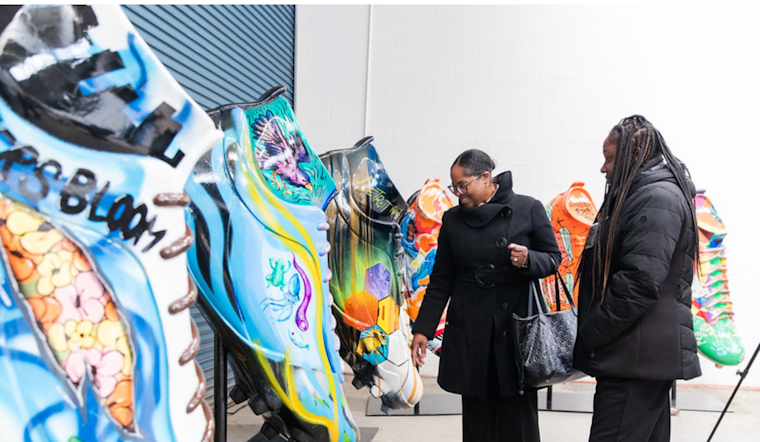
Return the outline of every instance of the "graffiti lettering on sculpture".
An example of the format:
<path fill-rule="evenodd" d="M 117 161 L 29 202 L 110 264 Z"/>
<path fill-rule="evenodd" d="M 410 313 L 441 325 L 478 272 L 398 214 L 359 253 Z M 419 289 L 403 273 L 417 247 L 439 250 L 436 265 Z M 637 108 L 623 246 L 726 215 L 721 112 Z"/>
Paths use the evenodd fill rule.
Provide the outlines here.
<path fill-rule="evenodd" d="M 212 412 L 203 398 L 205 387 L 204 373 L 196 361 L 198 332 L 187 309 L 194 303 L 194 287 L 186 272 L 185 250 L 193 240 L 183 222 L 182 206 L 189 200 L 180 190 L 192 166 L 222 135 L 196 103 L 184 92 L 136 32 L 118 5 L 30 5 L 4 7 L 0 27 L 0 265 L 0 422 L 2 440 L 27 441 L 209 441 L 213 439 Z M 158 243 L 171 238 L 168 248 Z"/>
<path fill-rule="evenodd" d="M 110 187 L 109 180 L 97 191 L 99 181 L 94 172 L 83 168 L 78 168 L 68 180 L 64 178 L 62 165 L 54 159 L 40 160 L 38 151 L 30 146 L 23 146 L 0 153 L 0 160 L 3 164 L 0 174 L 0 181 L 7 182 L 12 179 L 10 172 L 16 164 L 21 170 L 16 181 L 20 194 L 32 201 L 40 201 L 48 195 L 51 185 L 59 184 L 61 180 L 65 181 L 60 191 L 59 209 L 65 214 L 74 215 L 81 213 L 89 206 L 88 219 L 94 222 L 105 222 L 110 232 L 119 232 L 124 240 L 134 240 L 135 246 L 145 233 L 154 238 L 141 252 L 146 252 L 155 246 L 166 234 L 165 230 L 153 231 L 157 216 L 148 217 L 148 208 L 144 203 L 136 204 L 135 198 L 128 194 L 119 195 L 109 203 L 103 199 Z M 36 179 L 36 183 L 29 182 Z"/>
<path fill-rule="evenodd" d="M 367 194 L 374 207 L 378 212 L 384 212 L 388 211 L 392 219 L 396 219 L 402 212 L 398 207 L 388 200 L 386 192 L 384 190 L 376 188 L 370 188 Z"/>

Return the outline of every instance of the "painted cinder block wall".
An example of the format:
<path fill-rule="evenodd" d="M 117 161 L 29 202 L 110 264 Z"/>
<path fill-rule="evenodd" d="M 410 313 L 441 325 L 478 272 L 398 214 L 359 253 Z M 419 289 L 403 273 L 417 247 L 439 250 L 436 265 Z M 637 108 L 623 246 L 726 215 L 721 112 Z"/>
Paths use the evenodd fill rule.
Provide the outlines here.
<path fill-rule="evenodd" d="M 297 6 L 296 109 L 299 123 L 316 152 L 349 147 L 366 135 L 374 136 L 379 155 L 402 194 L 408 197 L 430 177 L 439 177 L 448 185 L 448 169 L 458 153 L 474 146 L 495 156 L 498 171 L 512 169 L 516 192 L 532 195 L 545 203 L 576 181 L 583 181 L 599 206 L 603 197 L 604 179 L 600 173 L 602 140 L 617 120 L 635 113 L 645 115 L 663 134 L 674 153 L 689 166 L 697 187 L 705 189 L 728 228 L 727 247 L 730 286 L 737 326 L 747 351 L 744 368 L 760 339 L 760 264 L 757 257 L 760 246 L 760 181 L 758 177 L 760 106 L 759 8 L 752 6 L 621 6 L 303 6 Z M 704 375 L 689 384 L 734 386 L 739 379 L 733 367 L 719 369 L 700 357 Z M 759 367 L 746 377 L 743 386 L 760 388 Z M 435 374 L 435 360 L 422 373 Z"/>

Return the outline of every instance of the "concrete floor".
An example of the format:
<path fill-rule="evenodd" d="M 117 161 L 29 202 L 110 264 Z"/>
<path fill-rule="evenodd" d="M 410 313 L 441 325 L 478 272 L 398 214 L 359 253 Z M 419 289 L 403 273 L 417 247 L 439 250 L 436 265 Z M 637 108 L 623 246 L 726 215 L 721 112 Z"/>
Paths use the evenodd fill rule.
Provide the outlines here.
<path fill-rule="evenodd" d="M 460 415 L 434 416 L 367 416 L 367 409 L 374 410 L 377 406 L 366 388 L 358 390 L 351 386 L 352 376 L 347 375 L 344 389 L 355 420 L 361 430 L 363 442 L 396 442 L 403 441 L 424 442 L 428 441 L 443 442 L 461 440 L 461 419 Z M 684 386 L 678 386 L 676 401 L 679 411 L 672 419 L 672 433 L 671 442 L 702 442 L 707 440 L 733 390 Z M 740 390 L 733 399 L 729 412 L 725 415 L 711 442 L 754 442 L 760 440 L 760 391 Z M 550 442 L 578 442 L 587 440 L 591 421 L 591 414 L 587 412 L 539 411 L 542 440 Z M 587 379 L 557 386 L 553 390 L 552 408 L 590 410 L 595 384 Z M 235 405 L 228 410 L 227 442 L 247 442 L 256 436 L 263 421 L 245 405 Z M 447 400 L 447 394 L 440 389 L 433 378 L 423 378 L 425 395 Z M 543 394 L 539 396 L 539 408 L 546 408 L 546 399 Z M 448 397 L 457 403 L 458 396 Z"/>

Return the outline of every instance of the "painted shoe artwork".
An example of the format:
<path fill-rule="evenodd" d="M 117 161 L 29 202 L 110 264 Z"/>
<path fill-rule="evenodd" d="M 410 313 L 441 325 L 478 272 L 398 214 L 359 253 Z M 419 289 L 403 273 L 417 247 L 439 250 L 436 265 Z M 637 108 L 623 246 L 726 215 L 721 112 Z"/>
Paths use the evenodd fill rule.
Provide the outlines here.
<path fill-rule="evenodd" d="M 403 408 L 415 405 L 422 397 L 422 382 L 412 362 L 410 349 L 411 331 L 409 324 L 404 262 L 400 228 L 398 223 L 407 211 L 407 205 L 389 178 L 372 144 L 372 136 L 361 140 L 350 149 L 327 152 L 320 157 L 332 174 L 334 181 L 339 184 L 338 193 L 326 210 L 330 227 L 329 236 L 333 247 L 329 256 L 333 278 L 330 285 L 334 300 L 334 312 L 338 322 L 337 331 L 341 341 L 341 355 L 355 373 L 354 386 L 369 385 L 371 394 L 382 399 L 384 410 Z"/>
<path fill-rule="evenodd" d="M 727 232 L 726 228 L 716 211 L 710 199 L 705 196 L 704 191 L 699 191 L 695 200 L 699 238 L 700 272 L 695 272 L 692 287 L 692 308 L 694 327 L 699 352 L 719 366 L 728 365 L 737 365 L 744 359 L 745 351 L 735 329 L 734 314 L 729 293 L 725 249 L 723 242 Z"/>
<path fill-rule="evenodd" d="M 187 211 L 187 220 L 197 239 L 188 253 L 189 270 L 199 289 L 202 309 L 230 352 L 230 362 L 239 390 L 234 396 L 244 395 L 253 411 L 264 416 L 263 435 L 270 439 L 278 433 L 294 441 L 353 441 L 358 439 L 358 428 L 354 423 L 342 389 L 343 375 L 329 289 L 327 226 L 324 210 L 337 189 L 330 175 L 304 138 L 287 101 L 281 96 L 285 88 L 270 89 L 257 103 L 224 106 L 209 113 L 225 133 L 225 138 L 198 162 L 185 188 L 192 201 Z"/>
<path fill-rule="evenodd" d="M 450 194 L 437 178 L 430 178 L 425 183 L 422 188 L 409 199 L 408 203 L 409 209 L 400 224 L 402 239 L 402 244 L 406 252 L 408 279 L 410 285 L 409 308 L 409 316 L 413 324 L 416 319 L 427 288 L 433 267 L 438 246 L 438 237 L 442 223 L 443 214 L 455 205 Z M 438 355 L 442 346 L 446 315 L 444 311 L 434 337 L 428 343 L 428 348 Z"/>
<path fill-rule="evenodd" d="M 182 186 L 199 156 L 222 136 L 211 120 L 185 93 L 156 58 L 117 6 L 3 6 L 0 70 L 0 234 L 2 244 L 0 282 L 0 418 L 4 441 L 212 441 L 213 419 L 203 396 L 206 381 L 194 358 L 200 338 L 187 309 L 194 301 L 195 289 L 187 274 L 185 251 L 192 239 L 184 223 Z"/>
<path fill-rule="evenodd" d="M 568 289 L 573 292 L 574 301 L 577 306 L 578 292 L 575 282 L 575 277 L 588 234 L 589 230 L 593 223 L 598 211 L 590 195 L 583 186 L 584 182 L 573 182 L 568 190 L 556 196 L 546 207 L 547 214 L 551 222 L 559 248 L 562 254 L 562 261 L 559 267 L 559 274 L 563 276 Z M 542 290 L 551 309 L 556 312 L 556 302 L 555 275 L 542 279 Z M 564 310 L 570 307 L 566 300 L 561 297 L 560 309 Z"/>

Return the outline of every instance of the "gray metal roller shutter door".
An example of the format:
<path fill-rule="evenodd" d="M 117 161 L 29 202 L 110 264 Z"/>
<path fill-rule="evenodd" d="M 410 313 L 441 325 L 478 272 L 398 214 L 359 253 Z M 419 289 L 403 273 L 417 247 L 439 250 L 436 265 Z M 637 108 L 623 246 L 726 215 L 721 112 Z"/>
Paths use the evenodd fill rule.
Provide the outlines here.
<path fill-rule="evenodd" d="M 284 85 L 289 90 L 285 96 L 293 105 L 295 50 L 295 5 L 223 5 L 219 6 L 205 5 L 127 5 L 121 7 L 140 34 L 175 78 L 201 107 L 208 110 L 224 104 L 255 101 L 263 93 L 276 85 Z M 212 403 L 214 386 L 213 353 L 213 332 L 196 306 L 190 310 L 200 332 L 202 341 L 197 359 L 204 371 L 207 381 L 207 400 Z M 231 370 L 229 370 L 228 389 L 235 385 Z"/>

